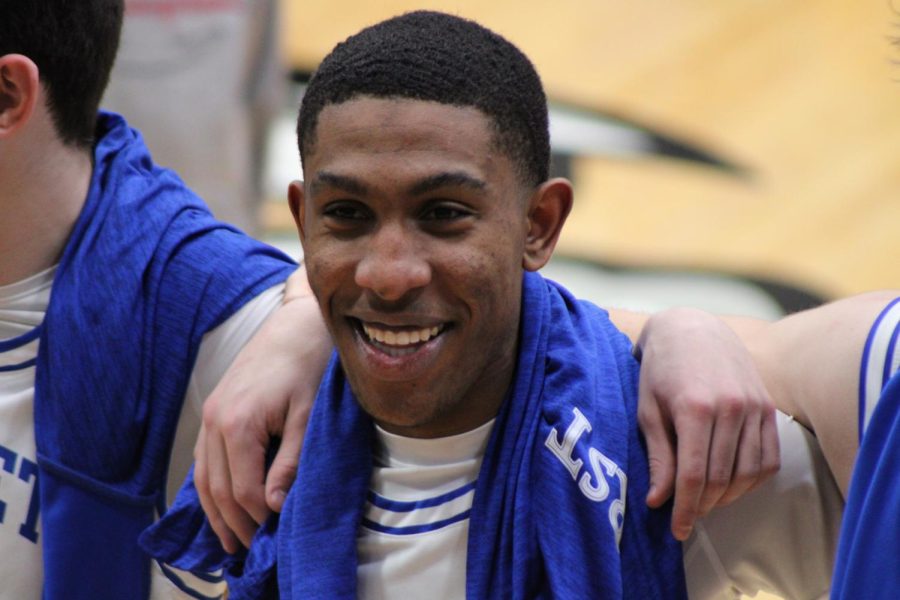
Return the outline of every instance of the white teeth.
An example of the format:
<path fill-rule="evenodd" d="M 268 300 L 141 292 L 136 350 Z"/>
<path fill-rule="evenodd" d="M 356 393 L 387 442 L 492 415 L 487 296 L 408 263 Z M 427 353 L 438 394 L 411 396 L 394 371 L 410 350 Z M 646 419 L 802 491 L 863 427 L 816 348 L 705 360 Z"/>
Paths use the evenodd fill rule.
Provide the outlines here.
<path fill-rule="evenodd" d="M 379 329 L 371 325 L 363 323 L 363 329 L 367 337 L 370 339 L 389 346 L 406 346 L 426 342 L 437 335 L 441 328 L 437 326 L 411 331 L 403 331 L 397 332 Z"/>

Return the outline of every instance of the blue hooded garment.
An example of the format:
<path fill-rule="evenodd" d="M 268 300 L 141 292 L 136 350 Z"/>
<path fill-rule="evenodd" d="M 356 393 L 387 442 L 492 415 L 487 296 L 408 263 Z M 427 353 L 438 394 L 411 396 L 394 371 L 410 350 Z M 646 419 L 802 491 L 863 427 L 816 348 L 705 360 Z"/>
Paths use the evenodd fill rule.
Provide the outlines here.
<path fill-rule="evenodd" d="M 90 192 L 57 269 L 37 355 L 34 412 L 45 598 L 98 599 L 146 598 L 149 592 L 150 561 L 137 544 L 138 533 L 151 524 L 164 499 L 167 464 L 188 381 L 203 334 L 218 326 L 255 295 L 283 280 L 297 267 L 286 256 L 213 219 L 207 208 L 173 172 L 155 167 L 140 137 L 117 115 L 100 113 Z"/>
<path fill-rule="evenodd" d="M 644 502 L 649 483 L 647 455 L 636 421 L 638 367 L 626 337 L 616 330 L 602 309 L 574 299 L 566 290 L 530 272 L 524 281 L 518 360 L 514 382 L 498 414 L 476 484 L 469 529 L 466 581 L 468 598 L 529 598 L 658 599 L 686 597 L 680 544 L 669 534 L 671 507 L 654 512 Z M 182 569 L 226 569 L 231 599 L 272 598 L 276 587 L 282 599 L 355 599 L 357 578 L 356 541 L 372 470 L 373 423 L 356 402 L 336 357 L 326 373 L 308 425 L 298 475 L 279 519 L 273 516 L 257 534 L 248 553 L 233 557 L 224 554 L 202 513 L 192 482 L 188 480 L 171 512 L 142 536 L 142 545 L 160 559 Z"/>

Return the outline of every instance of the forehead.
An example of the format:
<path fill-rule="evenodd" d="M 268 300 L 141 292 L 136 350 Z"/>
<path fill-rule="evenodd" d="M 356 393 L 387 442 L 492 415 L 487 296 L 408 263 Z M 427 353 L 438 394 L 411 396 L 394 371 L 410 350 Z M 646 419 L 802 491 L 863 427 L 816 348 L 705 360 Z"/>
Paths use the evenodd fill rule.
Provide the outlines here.
<path fill-rule="evenodd" d="M 391 177 L 406 172 L 413 173 L 435 168 L 476 171 L 486 178 L 512 168 L 509 158 L 496 148 L 491 120 L 477 108 L 456 106 L 421 100 L 364 97 L 324 107 L 318 117 L 315 132 L 315 141 L 306 157 L 304 168 L 306 181 L 310 181 L 320 169 L 357 172 L 366 169 L 390 169 L 379 171 L 379 176 Z"/>

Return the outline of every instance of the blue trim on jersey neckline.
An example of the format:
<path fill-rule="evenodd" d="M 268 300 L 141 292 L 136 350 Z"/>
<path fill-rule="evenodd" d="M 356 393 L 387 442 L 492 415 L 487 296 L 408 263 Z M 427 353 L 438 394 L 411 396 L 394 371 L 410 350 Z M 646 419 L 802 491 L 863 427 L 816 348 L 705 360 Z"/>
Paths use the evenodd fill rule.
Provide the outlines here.
<path fill-rule="evenodd" d="M 43 328 L 43 322 L 28 332 L 20 336 L 0 341 L 0 352 L 4 352 L 18 348 L 39 338 Z"/>
<path fill-rule="evenodd" d="M 397 535 L 412 535 L 422 533 L 435 531 L 469 518 L 472 509 L 469 509 L 459 514 L 449 518 L 431 523 L 401 527 L 395 527 L 385 526 L 366 518 L 362 518 L 362 525 L 367 528 L 379 532 Z"/>
<path fill-rule="evenodd" d="M 459 488 L 435 497 L 417 501 L 397 501 L 386 498 L 370 490 L 367 496 L 368 501 L 376 507 L 394 512 L 411 512 L 418 509 L 434 507 L 446 503 L 462 496 L 471 491 L 474 491 L 477 480 Z"/>
<path fill-rule="evenodd" d="M 37 361 L 36 357 L 24 362 L 11 365 L 6 365 L 0 366 L 0 373 L 17 371 L 26 369 L 35 366 Z"/>

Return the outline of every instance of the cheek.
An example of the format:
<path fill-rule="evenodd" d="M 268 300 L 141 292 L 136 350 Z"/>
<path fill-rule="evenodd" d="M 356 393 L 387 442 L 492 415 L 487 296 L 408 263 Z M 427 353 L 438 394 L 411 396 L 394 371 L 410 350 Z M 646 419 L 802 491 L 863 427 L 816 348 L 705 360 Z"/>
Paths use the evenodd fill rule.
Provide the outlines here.
<path fill-rule="evenodd" d="M 340 254 L 324 249 L 316 249 L 305 257 L 305 265 L 307 269 L 310 285 L 317 298 L 323 307 L 327 305 L 329 297 L 333 295 L 334 291 L 339 288 L 343 280 L 341 273 L 347 270 L 346 261 L 339 260 Z"/>
<path fill-rule="evenodd" d="M 489 321 L 507 314 L 515 308 L 520 301 L 520 292 L 522 273 L 522 245 L 510 236 L 495 236 L 477 252 L 471 254 L 461 263 L 456 280 L 468 281 L 467 287 L 473 303 L 479 308 L 479 312 L 485 313 Z"/>
<path fill-rule="evenodd" d="M 524 241 L 520 236 L 512 235 L 503 235 L 493 238 L 484 255 L 488 263 L 481 267 L 492 276 L 492 280 L 501 280 L 507 285 L 512 281 L 518 281 L 522 276 L 522 263 L 524 251 Z"/>

